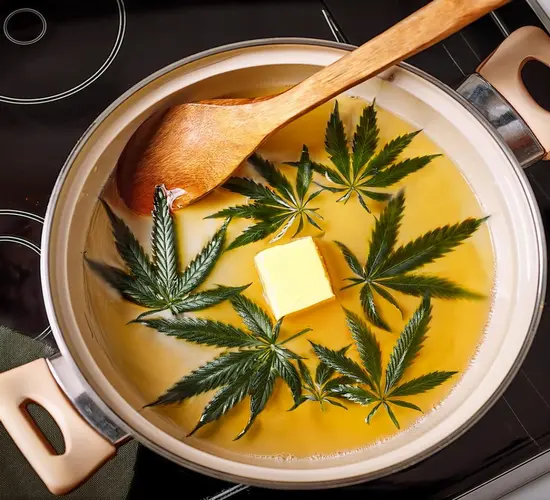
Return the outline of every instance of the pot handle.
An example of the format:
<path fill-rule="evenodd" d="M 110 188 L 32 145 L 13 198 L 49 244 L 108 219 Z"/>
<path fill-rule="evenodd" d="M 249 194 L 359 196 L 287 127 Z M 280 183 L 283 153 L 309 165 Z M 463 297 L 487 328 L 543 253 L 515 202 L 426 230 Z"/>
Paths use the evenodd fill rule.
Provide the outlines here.
<path fill-rule="evenodd" d="M 32 362 L 0 374 L 0 420 L 26 458 L 50 491 L 55 494 L 63 494 L 75 488 L 86 479 L 115 453 L 115 447 L 93 430 L 72 406 L 57 384 L 44 359 L 39 359 Z M 57 455 L 24 406 L 34 401 L 48 411 L 60 428 L 65 442 L 65 454 Z"/>
<path fill-rule="evenodd" d="M 521 76 L 521 70 L 528 61 L 536 60 L 550 67 L 550 37 L 542 29 L 532 26 L 525 26 L 515 31 L 478 67 L 477 72 L 497 90 L 510 104 L 523 119 L 532 131 L 544 149 L 545 155 L 543 159 L 550 160 L 550 112 L 539 106 L 526 89 Z"/>

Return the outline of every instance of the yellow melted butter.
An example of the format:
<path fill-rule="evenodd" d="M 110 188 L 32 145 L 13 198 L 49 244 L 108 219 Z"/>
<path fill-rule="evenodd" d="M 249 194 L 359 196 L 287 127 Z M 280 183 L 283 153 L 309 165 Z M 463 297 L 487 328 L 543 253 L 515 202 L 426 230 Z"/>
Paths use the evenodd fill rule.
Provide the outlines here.
<path fill-rule="evenodd" d="M 217 422 L 202 429 L 196 436 L 209 449 L 256 455 L 304 457 L 335 454 L 365 447 L 395 434 L 396 430 L 386 413 L 380 410 L 369 426 L 363 421 L 371 408 L 348 404 L 348 411 L 329 406 L 323 412 L 317 403 L 307 402 L 293 412 L 286 411 L 293 405 L 289 388 L 279 380 L 273 396 L 248 433 L 240 441 L 232 441 L 245 424 L 249 413 L 247 399 Z M 493 277 L 493 258 L 489 232 L 484 226 L 473 237 L 450 254 L 422 269 L 454 280 L 468 288 L 486 295 L 486 300 L 433 300 L 434 308 L 430 331 L 420 355 L 406 374 L 404 380 L 435 370 L 465 370 L 472 359 L 488 318 Z M 347 204 L 335 203 L 337 196 L 327 192 L 315 199 L 312 206 L 321 208 L 323 233 L 307 225 L 303 235 L 315 236 L 326 263 L 337 299 L 289 317 L 283 322 L 282 339 L 308 326 L 313 332 L 286 345 L 305 358 L 313 373 L 317 362 L 307 339 L 335 348 L 350 344 L 351 336 L 346 327 L 342 306 L 360 313 L 359 287 L 340 291 L 344 279 L 352 274 L 332 240 L 344 241 L 361 260 L 365 261 L 374 220 L 353 197 Z M 90 295 L 93 308 L 109 319 L 103 324 L 104 340 L 113 361 L 123 376 L 132 381 L 145 402 L 152 401 L 188 372 L 214 357 L 217 351 L 168 337 L 141 326 L 127 326 L 126 322 L 144 310 L 118 299 Z M 406 187 L 406 208 L 397 244 L 403 244 L 433 228 L 483 214 L 473 193 L 458 170 L 447 157 L 439 157 L 421 171 L 409 176 L 391 191 Z M 273 136 L 259 151 L 273 161 L 298 160 L 303 142 L 307 144 L 314 160 L 328 162 L 323 143 L 325 126 L 332 107 L 331 102 L 301 118 Z M 208 215 L 225 207 L 247 202 L 242 196 L 219 189 L 211 195 L 176 214 L 180 251 L 185 264 L 196 255 L 221 224 L 220 220 L 202 220 Z M 244 293 L 267 309 L 253 259 L 256 254 L 269 246 L 268 239 L 224 254 L 204 286 L 253 284 Z M 399 303 L 404 306 L 405 319 L 389 304 L 379 301 L 382 313 L 392 327 L 392 334 L 373 328 L 381 345 L 385 364 L 403 326 L 421 300 L 395 293 Z M 153 409 L 180 425 L 183 436 L 194 427 L 212 392 L 192 399 L 180 405 Z M 379 107 L 380 147 L 396 136 L 414 130 L 410 125 Z M 460 375 L 426 394 L 405 398 L 428 412 L 441 402 L 459 380 Z M 365 102 L 359 99 L 339 97 L 340 110 L 350 137 Z M 227 302 L 215 308 L 198 312 L 200 316 L 240 325 L 239 318 Z M 409 157 L 442 152 L 421 132 L 404 153 Z M 409 409 L 396 407 L 394 411 L 403 429 L 414 423 L 421 415 Z M 133 230 L 139 229 L 139 236 L 148 235 L 151 221 L 124 214 Z M 235 221 L 228 227 L 228 242 L 237 236 L 251 221 Z M 379 214 L 383 205 L 367 200 L 374 212 Z M 296 169 L 281 166 L 284 173 L 293 178 Z M 105 287 L 96 279 L 90 279 L 90 287 Z M 245 166 L 237 175 L 252 175 L 250 168 Z M 286 235 L 279 243 L 290 241 Z M 90 254 L 95 257 L 92 242 Z"/>

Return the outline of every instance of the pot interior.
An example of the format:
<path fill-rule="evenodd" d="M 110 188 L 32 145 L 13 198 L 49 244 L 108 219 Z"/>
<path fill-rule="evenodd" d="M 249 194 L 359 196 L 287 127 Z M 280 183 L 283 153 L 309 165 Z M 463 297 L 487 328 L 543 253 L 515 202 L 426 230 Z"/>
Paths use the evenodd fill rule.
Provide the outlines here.
<path fill-rule="evenodd" d="M 93 239 L 97 248 L 112 244 L 108 222 L 98 203 L 125 144 L 139 125 L 154 112 L 177 103 L 236 94 L 257 94 L 260 89 L 284 87 L 298 82 L 335 60 L 346 51 L 342 48 L 294 43 L 233 48 L 169 68 L 128 93 L 97 120 L 72 154 L 56 188 L 48 214 L 49 233 L 44 244 L 44 286 L 50 322 L 65 355 L 71 358 L 91 389 L 138 439 L 180 463 L 208 472 L 255 483 L 321 486 L 342 484 L 378 476 L 411 464 L 447 443 L 481 416 L 502 391 L 523 357 L 536 327 L 545 284 L 545 253 L 538 210 L 524 175 L 509 151 L 475 115 L 447 91 L 406 67 L 394 67 L 348 92 L 380 106 L 420 129 L 451 158 L 473 190 L 484 212 L 491 215 L 488 225 L 493 245 L 496 277 L 492 310 L 483 340 L 471 365 L 453 391 L 438 408 L 395 437 L 360 452 L 321 460 L 274 461 L 242 456 L 209 448 L 198 440 L 184 441 L 180 428 L 154 411 L 140 409 L 148 402 L 136 388 L 109 342 L 109 322 L 105 312 L 116 310 L 114 294 L 98 298 L 84 265 L 83 255 Z M 136 235 L 146 242 L 148 233 Z M 98 300 L 103 304 L 98 314 Z"/>

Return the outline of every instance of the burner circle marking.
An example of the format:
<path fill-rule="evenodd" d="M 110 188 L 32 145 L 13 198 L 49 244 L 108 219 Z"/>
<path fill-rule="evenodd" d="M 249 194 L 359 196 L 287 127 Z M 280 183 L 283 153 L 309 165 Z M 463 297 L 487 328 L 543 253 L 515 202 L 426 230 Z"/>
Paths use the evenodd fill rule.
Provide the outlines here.
<path fill-rule="evenodd" d="M 40 249 L 37 245 L 32 242 L 20 237 L 14 236 L 0 236 L 0 242 L 9 242 L 19 244 L 34 251 L 38 255 L 40 255 Z"/>
<path fill-rule="evenodd" d="M 104 62 L 92 75 L 75 87 L 59 93 L 43 97 L 33 98 L 19 98 L 0 95 L 0 101 L 11 104 L 24 105 L 43 104 L 60 100 L 73 95 L 86 88 L 100 78 L 113 62 L 121 48 L 125 33 L 126 27 L 126 12 L 123 0 L 116 0 L 118 12 L 118 30 L 116 38 L 111 50 L 107 58 Z"/>
<path fill-rule="evenodd" d="M 13 216 L 17 216 L 29 219 L 42 224 L 45 222 L 43 217 L 33 213 L 25 211 L 12 209 L 0 209 L 0 216 L 4 215 Z"/>
<path fill-rule="evenodd" d="M 4 34 L 8 40 L 15 44 L 20 45 L 31 45 L 37 42 L 43 38 L 46 32 L 47 28 L 47 23 L 45 17 L 38 11 L 34 9 L 28 8 L 20 8 L 10 13 L 6 18 L 3 24 L 3 30 Z M 32 39 L 28 40 L 21 40 L 17 39 L 10 34 L 8 27 L 9 21 L 15 16 L 23 13 L 27 13 L 32 14 L 37 17 L 40 21 L 41 25 L 41 32 L 37 36 Z"/>

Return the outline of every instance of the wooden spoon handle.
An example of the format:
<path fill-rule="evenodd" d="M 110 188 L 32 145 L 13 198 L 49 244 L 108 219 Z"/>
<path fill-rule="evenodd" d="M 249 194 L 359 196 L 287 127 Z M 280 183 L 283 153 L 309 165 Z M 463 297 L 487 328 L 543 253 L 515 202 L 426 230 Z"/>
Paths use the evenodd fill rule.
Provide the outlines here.
<path fill-rule="evenodd" d="M 427 5 L 352 52 L 275 98 L 278 102 L 271 102 L 272 109 L 284 120 L 279 127 L 348 89 L 366 80 L 372 76 L 438 42 L 498 7 L 508 2 L 508 0 L 433 0 Z"/>

